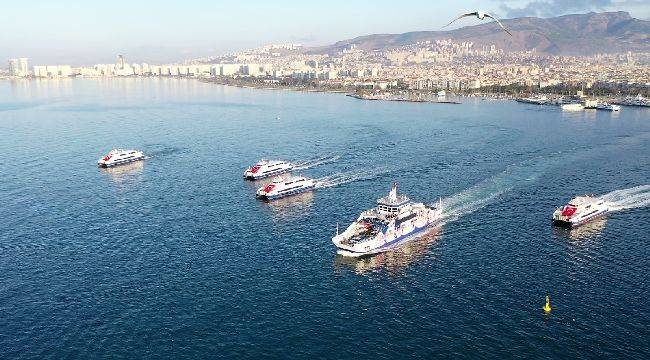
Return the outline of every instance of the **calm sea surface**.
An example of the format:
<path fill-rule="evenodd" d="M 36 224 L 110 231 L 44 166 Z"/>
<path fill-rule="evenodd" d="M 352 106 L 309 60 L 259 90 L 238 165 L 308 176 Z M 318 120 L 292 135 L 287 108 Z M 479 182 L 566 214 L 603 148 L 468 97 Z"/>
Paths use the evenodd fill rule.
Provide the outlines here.
<path fill-rule="evenodd" d="M 265 358 L 373 358 L 432 357 L 501 358 L 526 357 L 647 359 L 650 355 L 650 216 L 648 191 L 626 190 L 614 194 L 623 210 L 574 231 L 555 230 L 548 219 L 555 208 L 579 193 L 603 194 L 650 184 L 650 110 L 625 108 L 619 113 L 588 111 L 574 113 L 505 101 L 463 99 L 462 105 L 365 102 L 340 95 L 230 88 L 189 80 L 127 79 L 0 82 L 0 358 L 195 358 L 218 357 Z M 344 227 L 389 190 L 391 182 L 399 181 L 401 191 L 424 203 L 443 199 L 448 214 L 446 224 L 389 253 L 354 261 L 338 256 L 330 240 L 339 222 Z M 264 156 L 308 163 L 301 173 L 319 179 L 323 187 L 313 193 L 269 204 L 254 199 L 255 184 L 241 180 L 244 169 Z M 97 159 L 114 147 L 139 148 L 152 158 L 142 163 L 108 171 L 96 168 Z M 550 295 L 554 310 L 547 316 L 541 310 L 546 294 Z"/>

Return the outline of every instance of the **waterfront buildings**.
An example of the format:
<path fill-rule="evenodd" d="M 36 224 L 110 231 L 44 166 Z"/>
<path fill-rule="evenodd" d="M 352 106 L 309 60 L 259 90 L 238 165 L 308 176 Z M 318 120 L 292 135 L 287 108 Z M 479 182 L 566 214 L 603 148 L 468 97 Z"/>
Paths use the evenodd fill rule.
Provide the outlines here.
<path fill-rule="evenodd" d="M 9 67 L 9 75 L 14 76 L 20 77 L 24 77 L 29 74 L 28 65 L 28 58 L 18 58 L 16 59 L 11 59 L 8 61 Z"/>
<path fill-rule="evenodd" d="M 650 88 L 650 53 L 601 54 L 587 57 L 541 55 L 535 51 L 505 52 L 494 45 L 477 47 L 471 42 L 456 42 L 449 40 L 419 42 L 383 50 L 363 50 L 352 44 L 333 53 L 316 54 L 294 44 L 273 45 L 215 57 L 187 60 L 179 64 L 131 64 L 121 54 L 114 63 L 72 68 L 67 65 L 37 65 L 29 72 L 26 58 L 9 60 L 9 68 L 11 76 L 32 76 L 41 78 L 74 76 L 93 77 L 130 76 L 157 76 L 213 78 L 217 80 L 254 83 L 332 88 L 345 88 L 356 87 L 368 89 L 398 88 L 419 91 L 449 90 L 454 91 L 470 91 L 498 86 L 522 86 L 541 89 L 551 86 L 579 86 L 588 89 L 595 86 L 617 88 L 633 87 Z"/>

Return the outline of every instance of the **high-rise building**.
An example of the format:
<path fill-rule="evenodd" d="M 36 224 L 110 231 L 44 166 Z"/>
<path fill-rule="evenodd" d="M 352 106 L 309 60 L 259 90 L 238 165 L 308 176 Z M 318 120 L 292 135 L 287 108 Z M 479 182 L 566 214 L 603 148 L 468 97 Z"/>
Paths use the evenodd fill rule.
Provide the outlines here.
<path fill-rule="evenodd" d="M 118 55 L 116 66 L 116 68 L 120 70 L 125 68 L 125 63 L 123 55 Z"/>
<path fill-rule="evenodd" d="M 26 58 L 19 58 L 19 76 L 27 76 L 29 71 L 28 68 L 28 59 Z"/>
<path fill-rule="evenodd" d="M 28 64 L 28 59 L 26 58 L 19 58 L 17 59 L 10 59 L 8 63 L 9 63 L 9 69 L 10 75 L 23 77 L 29 75 Z"/>
<path fill-rule="evenodd" d="M 18 68 L 19 67 L 18 63 L 18 59 L 11 59 L 8 61 L 9 67 L 9 71 L 10 75 L 15 76 L 17 76 Z"/>

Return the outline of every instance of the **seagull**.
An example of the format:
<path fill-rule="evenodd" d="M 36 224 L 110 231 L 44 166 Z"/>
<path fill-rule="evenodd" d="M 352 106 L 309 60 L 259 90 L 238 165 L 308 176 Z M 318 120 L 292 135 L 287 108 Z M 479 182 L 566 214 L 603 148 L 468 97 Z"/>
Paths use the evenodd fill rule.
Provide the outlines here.
<path fill-rule="evenodd" d="M 442 28 L 444 28 L 450 25 L 456 21 L 462 18 L 470 16 L 474 16 L 481 20 L 484 20 L 486 16 L 487 17 L 492 19 L 496 21 L 503 30 L 511 36 L 513 35 L 502 25 L 502 24 L 497 18 L 487 13 L 479 11 L 474 11 L 476 12 L 466 13 L 461 15 Z"/>

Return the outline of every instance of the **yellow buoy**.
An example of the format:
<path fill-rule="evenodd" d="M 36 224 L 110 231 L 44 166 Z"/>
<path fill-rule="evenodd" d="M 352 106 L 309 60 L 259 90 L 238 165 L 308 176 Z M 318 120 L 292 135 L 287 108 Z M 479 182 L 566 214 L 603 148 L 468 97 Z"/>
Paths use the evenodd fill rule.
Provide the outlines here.
<path fill-rule="evenodd" d="M 547 294 L 546 298 L 546 302 L 543 308 L 543 310 L 547 313 L 551 311 L 552 309 L 550 305 L 550 298 Z"/>

